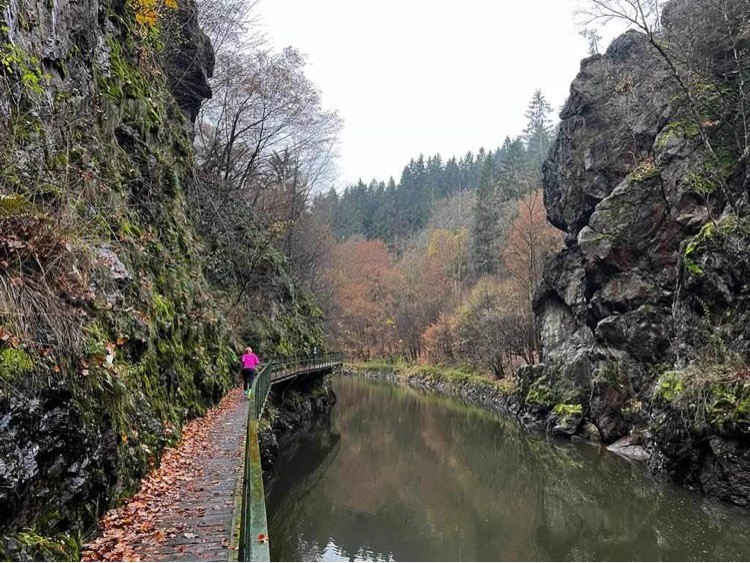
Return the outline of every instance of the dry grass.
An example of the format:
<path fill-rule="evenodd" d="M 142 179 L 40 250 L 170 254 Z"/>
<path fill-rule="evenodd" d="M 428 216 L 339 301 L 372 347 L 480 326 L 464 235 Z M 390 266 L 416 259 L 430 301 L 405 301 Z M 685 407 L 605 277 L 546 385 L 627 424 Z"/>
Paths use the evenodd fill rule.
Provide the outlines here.
<path fill-rule="evenodd" d="M 742 359 L 734 358 L 732 362 L 710 365 L 702 364 L 692 366 L 683 370 L 664 373 L 659 379 L 654 390 L 653 397 L 657 404 L 670 405 L 678 410 L 684 424 L 692 429 L 713 428 L 723 428 L 728 429 L 750 422 L 750 367 Z"/>
<path fill-rule="evenodd" d="M 83 311 L 72 304 L 83 300 L 87 290 L 86 268 L 81 265 L 86 263 L 82 256 L 77 256 L 61 235 L 54 221 L 48 218 L 26 214 L 0 217 L 0 325 L 17 336 L 25 346 L 39 348 L 51 351 L 61 359 L 74 356 L 81 351 L 83 339 Z"/>
<path fill-rule="evenodd" d="M 0 274 L 0 324 L 21 339 L 23 343 L 54 350 L 67 355 L 75 355 L 81 351 L 83 346 L 83 316 L 73 308 L 65 304 L 47 285 L 32 278 L 14 278 Z"/>

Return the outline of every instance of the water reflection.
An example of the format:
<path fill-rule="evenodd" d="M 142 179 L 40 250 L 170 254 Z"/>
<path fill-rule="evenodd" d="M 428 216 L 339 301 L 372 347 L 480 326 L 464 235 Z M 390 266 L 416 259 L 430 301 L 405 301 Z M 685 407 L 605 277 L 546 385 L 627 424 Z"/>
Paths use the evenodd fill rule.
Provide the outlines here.
<path fill-rule="evenodd" d="M 672 485 L 655 482 L 648 477 L 643 466 L 627 462 L 591 446 L 549 442 L 520 430 L 516 424 L 483 410 L 395 385 L 343 377 L 334 382 L 338 400 L 330 421 L 282 448 L 282 457 L 266 483 L 272 560 L 384 561 L 397 560 L 733 560 L 750 558 L 750 513 L 714 503 Z"/>

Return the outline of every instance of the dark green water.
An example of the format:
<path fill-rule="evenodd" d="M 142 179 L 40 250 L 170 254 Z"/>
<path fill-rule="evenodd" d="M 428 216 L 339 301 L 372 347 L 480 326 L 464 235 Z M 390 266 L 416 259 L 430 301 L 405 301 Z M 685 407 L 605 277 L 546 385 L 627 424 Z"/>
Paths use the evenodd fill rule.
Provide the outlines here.
<path fill-rule="evenodd" d="M 643 465 L 631 463 L 592 446 L 552 442 L 521 430 L 514 422 L 467 405 L 400 386 L 361 379 L 339 378 L 334 382 L 338 400 L 330 421 L 282 448 L 282 456 L 266 484 L 272 560 L 458 561 L 469 560 L 750 560 L 750 512 L 703 499 L 700 495 L 650 479 Z"/>

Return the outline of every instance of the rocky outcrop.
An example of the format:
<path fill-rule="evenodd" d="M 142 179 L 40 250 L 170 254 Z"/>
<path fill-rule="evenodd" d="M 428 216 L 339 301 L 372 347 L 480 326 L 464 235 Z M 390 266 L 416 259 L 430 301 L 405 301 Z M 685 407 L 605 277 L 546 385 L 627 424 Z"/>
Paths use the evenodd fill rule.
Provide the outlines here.
<path fill-rule="evenodd" d="M 747 253 L 750 249 L 749 231 L 744 206 L 747 197 L 745 165 L 725 132 L 707 118 L 697 123 L 684 88 L 675 78 L 675 70 L 642 33 L 629 32 L 614 41 L 606 53 L 585 59 L 562 112 L 559 132 L 544 167 L 545 202 L 551 223 L 565 231 L 565 247 L 548 265 L 534 305 L 541 332 L 544 365 L 520 370 L 527 410 L 562 435 L 577 435 L 585 425 L 593 424 L 606 443 L 646 431 L 645 447 L 651 452 L 651 468 L 705 492 L 740 504 L 750 500 L 750 434 L 746 432 L 747 413 L 736 413 L 746 391 L 738 365 L 748 357 L 747 325 L 750 318 Z M 715 409 L 720 393 L 708 371 L 733 370 L 735 387 L 725 392 L 736 412 L 723 417 L 702 416 L 700 408 Z M 554 410 L 565 411 L 566 405 L 581 408 L 582 419 L 555 423 Z M 680 373 L 670 393 L 660 393 L 670 369 Z M 688 400 L 692 387 L 702 385 L 704 403 Z"/>
<path fill-rule="evenodd" d="M 280 445 L 288 444 L 299 433 L 309 432 L 310 428 L 328 419 L 336 400 L 330 378 L 324 375 L 287 388 L 283 387 L 272 388 L 269 398 L 269 404 L 260 425 L 259 438 L 262 468 L 266 471 L 273 466 L 279 454 Z"/>
<path fill-rule="evenodd" d="M 213 48 L 209 39 L 198 26 L 195 5 L 189 2 L 176 4 L 175 10 L 166 14 L 164 29 L 165 36 L 164 43 L 165 47 L 161 56 L 169 87 L 177 103 L 187 114 L 190 121 L 194 122 L 204 99 L 211 99 L 212 91 L 208 81 L 213 75 L 215 62 Z"/>
<path fill-rule="evenodd" d="M 222 322 L 217 318 L 201 268 L 200 248 L 187 217 L 183 189 L 192 179 L 191 121 L 202 99 L 210 95 L 211 48 L 197 25 L 193 0 L 160 2 L 0 0 L 0 559 L 76 559 L 82 539 L 95 528 L 98 517 L 121 498 L 131 493 L 167 443 L 178 438 L 181 424 L 218 400 L 232 383 L 233 356 Z M 173 41 L 169 50 L 158 42 Z"/>
<path fill-rule="evenodd" d="M 674 213 L 686 197 L 675 185 L 667 186 L 665 179 L 685 164 L 653 154 L 657 138 L 669 121 L 670 101 L 676 93 L 667 69 L 642 34 L 631 32 L 615 41 L 606 55 L 584 60 L 583 70 L 571 87 L 571 96 L 562 113 L 560 133 L 545 168 L 545 200 L 552 223 L 566 231 L 566 247 L 548 267 L 535 305 L 543 336 L 543 356 L 548 363 L 570 366 L 566 375 L 585 388 L 612 362 L 626 371 L 625 383 L 637 391 L 644 385 L 644 373 L 638 373 L 638 366 L 662 359 L 671 335 L 672 298 L 677 280 L 681 240 L 688 236 L 688 229 Z"/>

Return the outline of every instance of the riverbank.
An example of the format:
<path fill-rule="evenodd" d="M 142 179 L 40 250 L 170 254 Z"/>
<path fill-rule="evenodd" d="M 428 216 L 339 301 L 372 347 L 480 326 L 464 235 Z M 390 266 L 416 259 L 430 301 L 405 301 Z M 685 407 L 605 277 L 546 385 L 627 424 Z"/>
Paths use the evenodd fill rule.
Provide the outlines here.
<path fill-rule="evenodd" d="M 584 411 L 580 403 L 562 402 L 551 405 L 538 404 L 534 402 L 540 392 L 534 384 L 535 367 L 529 367 L 519 370 L 519 377 L 496 380 L 452 368 L 418 365 L 400 365 L 377 362 L 346 364 L 343 369 L 343 374 L 395 382 L 453 397 L 459 398 L 468 402 L 514 418 L 527 430 L 542 432 L 557 438 L 566 438 L 576 442 L 604 443 L 602 436 L 597 427 L 584 417 Z M 634 433 L 608 445 L 608 449 L 614 453 L 638 461 L 647 461 L 651 454 L 643 447 L 642 433 Z"/>
<path fill-rule="evenodd" d="M 741 506 L 747 506 L 750 501 L 750 482 L 745 471 L 749 449 L 746 432 L 737 426 L 698 424 L 693 405 L 682 406 L 679 400 L 686 392 L 664 399 L 664 393 L 672 388 L 662 384 L 653 392 L 656 398 L 625 406 L 617 416 L 627 418 L 629 423 L 622 432 L 611 437 L 607 425 L 600 427 L 587 417 L 590 408 L 584 400 L 550 379 L 542 366 L 527 366 L 518 370 L 516 378 L 497 381 L 458 370 L 432 366 L 407 366 L 374 362 L 345 365 L 343 374 L 395 382 L 458 398 L 514 418 L 525 428 L 576 442 L 602 443 L 613 453 L 640 462 L 646 462 L 651 473 L 671 480 L 709 496 Z M 686 429 L 691 420 L 692 426 Z"/>
<path fill-rule="evenodd" d="M 407 366 L 377 362 L 346 364 L 342 370 L 342 375 L 351 375 L 406 384 L 413 387 L 463 399 L 469 402 L 506 415 L 517 415 L 520 404 L 516 399 L 517 385 L 512 379 L 493 380 L 477 375 L 454 369 L 432 366 Z"/>

